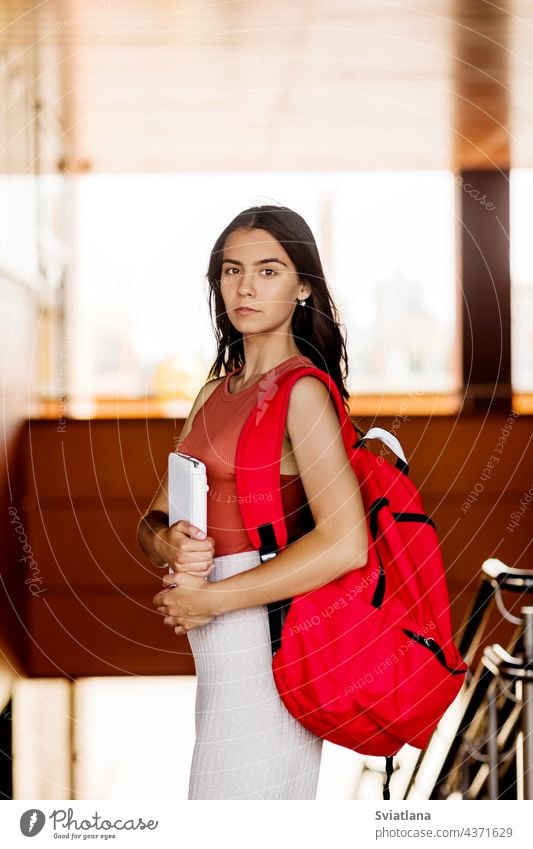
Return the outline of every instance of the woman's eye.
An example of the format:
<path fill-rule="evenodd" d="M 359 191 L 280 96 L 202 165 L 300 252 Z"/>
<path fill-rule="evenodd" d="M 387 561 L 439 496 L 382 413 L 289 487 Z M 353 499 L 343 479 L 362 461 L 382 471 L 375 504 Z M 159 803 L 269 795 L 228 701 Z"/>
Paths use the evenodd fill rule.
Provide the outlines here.
<path fill-rule="evenodd" d="M 234 272 L 239 272 L 239 269 L 235 267 L 226 267 L 223 272 L 226 276 L 235 276 Z M 264 272 L 268 272 L 265 276 L 275 276 L 277 272 L 274 269 L 266 268 L 261 270 Z"/>

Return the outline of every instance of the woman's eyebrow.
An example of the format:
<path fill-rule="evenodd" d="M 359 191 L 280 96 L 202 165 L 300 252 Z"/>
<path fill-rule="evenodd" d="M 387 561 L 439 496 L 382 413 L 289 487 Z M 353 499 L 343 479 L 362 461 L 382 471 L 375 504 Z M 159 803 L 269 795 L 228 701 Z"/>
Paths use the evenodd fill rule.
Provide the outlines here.
<path fill-rule="evenodd" d="M 276 258 L 267 258 L 269 259 L 264 259 L 254 262 L 253 265 L 257 265 L 276 262 L 288 267 L 286 263 L 280 259 Z M 242 266 L 243 264 L 241 261 L 233 259 L 224 259 L 222 263 L 230 263 Z"/>

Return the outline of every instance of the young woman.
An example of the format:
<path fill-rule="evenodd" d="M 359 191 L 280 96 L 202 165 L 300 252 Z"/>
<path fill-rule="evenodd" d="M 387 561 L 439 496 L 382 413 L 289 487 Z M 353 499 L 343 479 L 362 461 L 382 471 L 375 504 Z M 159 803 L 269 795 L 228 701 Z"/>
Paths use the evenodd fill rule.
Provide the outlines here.
<path fill-rule="evenodd" d="M 187 634 L 194 657 L 197 675 L 196 738 L 190 774 L 189 799 L 315 799 L 323 742 L 289 714 L 278 695 L 272 673 L 272 649 L 267 605 L 312 590 L 367 562 L 367 530 L 359 487 L 344 448 L 337 413 L 324 383 L 309 375 L 296 380 L 290 394 L 282 453 L 280 486 L 290 545 L 263 564 L 244 531 L 235 489 L 235 450 L 242 425 L 261 399 L 266 375 L 270 384 L 278 374 L 299 364 L 313 364 L 332 375 L 345 401 L 348 397 L 341 368 L 347 371 L 346 350 L 313 235 L 300 214 L 281 206 L 258 206 L 243 211 L 225 228 L 213 247 L 207 274 L 219 354 L 184 426 L 177 449 L 205 461 L 208 477 L 208 535 L 201 540 L 192 524 L 181 521 L 168 528 L 167 476 L 139 525 L 139 544 L 154 562 L 174 568 L 162 578 L 164 588 L 154 596 L 153 604 L 176 634 Z"/>

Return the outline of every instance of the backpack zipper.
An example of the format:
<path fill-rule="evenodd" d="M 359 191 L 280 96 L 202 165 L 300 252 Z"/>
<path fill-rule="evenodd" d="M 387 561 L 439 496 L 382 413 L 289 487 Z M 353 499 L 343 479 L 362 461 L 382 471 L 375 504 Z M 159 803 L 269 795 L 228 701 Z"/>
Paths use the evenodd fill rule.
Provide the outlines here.
<path fill-rule="evenodd" d="M 419 643 L 424 645 L 432 651 L 440 662 L 449 673 L 457 675 L 460 674 L 465 674 L 465 670 L 455 669 L 449 666 L 446 661 L 444 653 L 442 648 L 433 638 L 424 636 L 406 629 L 402 629 L 407 635 Z"/>

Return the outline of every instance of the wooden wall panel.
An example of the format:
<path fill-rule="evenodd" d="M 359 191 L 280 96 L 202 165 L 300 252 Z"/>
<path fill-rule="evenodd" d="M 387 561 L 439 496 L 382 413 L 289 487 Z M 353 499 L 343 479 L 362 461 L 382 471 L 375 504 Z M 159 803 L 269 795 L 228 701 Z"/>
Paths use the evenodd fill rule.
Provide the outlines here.
<path fill-rule="evenodd" d="M 138 518 L 134 509 L 126 503 L 92 504 L 85 501 L 80 505 L 75 502 L 61 504 L 55 499 L 53 503 L 41 502 L 41 511 L 33 510 L 27 514 L 27 524 L 35 543 L 34 551 L 44 583 L 50 588 L 56 590 L 70 585 L 86 588 L 106 588 L 111 592 L 122 589 L 133 589 L 146 586 L 148 580 L 156 578 L 164 572 L 150 562 L 136 546 L 135 537 Z"/>
<path fill-rule="evenodd" d="M 40 597 L 30 599 L 27 608 L 28 640 L 28 671 L 33 676 L 73 677 L 111 675 L 195 674 L 195 668 L 187 637 L 178 635 L 162 624 L 161 616 L 152 608 L 151 599 L 158 587 L 153 591 L 147 586 L 144 592 L 111 591 L 106 587 L 99 593 L 72 587 L 63 591 L 50 591 Z"/>
<path fill-rule="evenodd" d="M 462 294 L 462 309 L 463 383 L 465 387 L 465 398 L 472 401 L 511 397 L 511 321 L 510 244 L 509 172 L 492 170 L 462 171 L 463 190 L 457 193 L 457 209 L 462 228 L 460 274 Z M 490 198 L 492 212 L 479 205 L 481 197 Z"/>
<path fill-rule="evenodd" d="M 163 472 L 166 456 L 173 448 L 173 436 L 178 434 L 182 425 L 175 428 L 172 420 L 154 420 L 146 422 L 141 420 L 79 420 L 71 419 L 62 427 L 52 420 L 31 420 L 27 425 L 26 477 L 29 485 L 34 478 L 38 498 L 77 499 L 97 501 L 104 497 L 126 499 L 130 502 L 150 496 L 157 483 L 157 473 Z"/>
<path fill-rule="evenodd" d="M 151 599 L 160 586 L 161 570 L 149 562 L 136 546 L 136 526 L 154 493 L 182 424 L 168 420 L 68 421 L 64 432 L 58 432 L 56 422 L 31 421 L 25 431 L 24 513 L 45 591 L 29 600 L 25 609 L 27 669 L 30 675 L 191 674 L 194 664 L 186 636 L 178 639 L 151 608 Z M 421 489 L 426 510 L 434 518 L 440 538 L 451 597 L 453 628 L 457 630 L 476 590 L 481 562 L 495 556 L 512 565 L 531 567 L 531 506 L 515 528 L 510 528 L 511 516 L 531 486 L 533 462 L 531 417 L 482 414 L 462 417 L 381 418 L 373 423 L 390 429 L 399 437 L 411 463 L 411 477 Z M 358 418 L 363 430 L 373 422 Z M 495 635 L 504 633 L 495 618 Z"/>
<path fill-rule="evenodd" d="M 37 326 L 35 303 L 32 293 L 4 275 L 0 275 L 0 356 L 3 366 L 0 452 L 0 710 L 8 699 L 12 681 L 23 674 L 23 658 L 24 634 L 20 611 L 24 602 L 25 588 L 22 578 L 25 537 L 28 531 L 19 498 L 20 486 L 20 455 L 27 398 L 31 392 L 32 368 L 31 360 L 33 340 Z"/>

